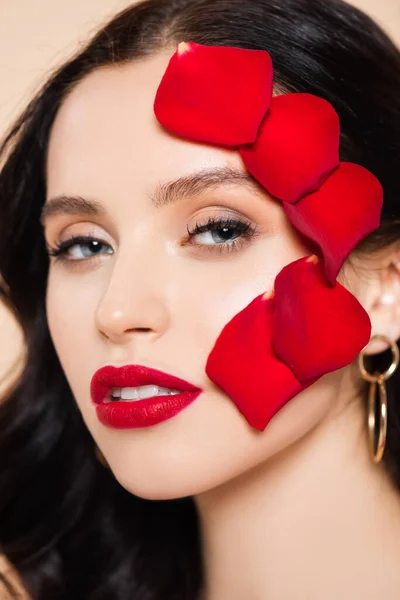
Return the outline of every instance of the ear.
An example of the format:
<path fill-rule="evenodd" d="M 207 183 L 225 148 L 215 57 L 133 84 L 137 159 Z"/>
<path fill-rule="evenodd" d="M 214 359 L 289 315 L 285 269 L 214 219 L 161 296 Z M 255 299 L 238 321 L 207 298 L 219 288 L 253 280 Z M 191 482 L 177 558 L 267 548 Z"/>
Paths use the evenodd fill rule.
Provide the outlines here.
<path fill-rule="evenodd" d="M 372 327 L 371 337 L 377 334 L 385 335 L 393 341 L 397 341 L 400 337 L 400 251 L 397 243 L 396 249 L 392 246 L 378 252 L 373 255 L 362 259 L 362 263 L 355 266 L 359 279 L 356 285 L 357 290 L 355 294 L 369 315 Z M 384 341 L 376 340 L 369 344 L 365 350 L 366 355 L 371 355 L 380 353 L 387 349 L 387 345 Z"/>

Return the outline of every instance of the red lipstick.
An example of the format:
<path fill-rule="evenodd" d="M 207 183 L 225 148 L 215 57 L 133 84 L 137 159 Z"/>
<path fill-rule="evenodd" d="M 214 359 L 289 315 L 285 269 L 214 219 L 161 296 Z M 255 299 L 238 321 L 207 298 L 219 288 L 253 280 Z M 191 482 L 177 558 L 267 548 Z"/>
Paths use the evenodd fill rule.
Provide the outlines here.
<path fill-rule="evenodd" d="M 90 386 L 91 397 L 96 409 L 97 416 L 101 423 L 109 427 L 119 429 L 142 428 L 152 426 L 171 418 L 180 412 L 195 400 L 203 390 L 179 378 L 157 370 L 140 365 L 128 365 L 117 367 L 109 365 L 100 369 L 93 375 Z M 159 395 L 145 399 L 133 400 L 113 400 L 111 394 L 114 388 L 135 387 L 153 385 L 181 392 L 169 395 Z"/>

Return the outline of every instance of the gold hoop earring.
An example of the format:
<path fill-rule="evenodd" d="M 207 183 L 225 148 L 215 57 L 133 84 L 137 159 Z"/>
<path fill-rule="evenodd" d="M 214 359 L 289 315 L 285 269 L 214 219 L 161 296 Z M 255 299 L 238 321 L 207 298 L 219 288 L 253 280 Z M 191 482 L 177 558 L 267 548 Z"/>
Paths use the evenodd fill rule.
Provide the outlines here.
<path fill-rule="evenodd" d="M 371 337 L 370 342 L 378 339 L 387 343 L 392 351 L 392 362 L 388 369 L 382 373 L 376 371 L 372 374 L 367 371 L 364 364 L 364 360 L 366 351 L 364 348 L 359 355 L 358 360 L 362 378 L 371 383 L 368 398 L 368 414 L 367 418 L 368 428 L 369 449 L 374 462 L 379 463 L 383 456 L 386 444 L 388 415 L 387 412 L 387 396 L 385 382 L 392 376 L 399 366 L 400 353 L 397 344 L 385 335 L 378 334 Z M 379 389 L 379 425 L 378 440 L 375 444 L 376 434 L 376 387 L 378 383 Z"/>

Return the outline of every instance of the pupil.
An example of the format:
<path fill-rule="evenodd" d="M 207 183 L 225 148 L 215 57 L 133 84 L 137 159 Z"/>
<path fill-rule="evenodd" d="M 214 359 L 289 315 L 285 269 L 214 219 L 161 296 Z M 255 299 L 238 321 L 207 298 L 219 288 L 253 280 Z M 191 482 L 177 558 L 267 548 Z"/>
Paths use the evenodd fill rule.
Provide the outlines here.
<path fill-rule="evenodd" d="M 81 244 L 81 251 L 84 256 L 88 258 L 89 258 L 98 253 L 101 251 L 103 245 L 101 242 L 95 241 L 89 241 L 91 242 L 86 242 Z"/>
<path fill-rule="evenodd" d="M 219 229 L 218 230 L 217 234 L 218 232 L 219 237 L 225 240 L 229 239 L 231 236 L 232 235 L 229 227 L 224 227 Z"/>
<path fill-rule="evenodd" d="M 90 241 L 91 249 L 92 251 L 96 253 L 97 252 L 101 249 L 102 245 L 102 243 L 97 241 L 92 241 L 91 243 Z"/>

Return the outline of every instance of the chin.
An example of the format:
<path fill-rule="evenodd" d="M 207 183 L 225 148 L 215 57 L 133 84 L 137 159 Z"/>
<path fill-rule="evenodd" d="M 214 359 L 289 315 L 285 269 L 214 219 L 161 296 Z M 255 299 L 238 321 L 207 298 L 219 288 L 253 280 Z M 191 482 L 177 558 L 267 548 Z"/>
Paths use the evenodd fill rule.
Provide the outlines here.
<path fill-rule="evenodd" d="M 156 461 L 152 460 L 142 461 L 140 465 L 136 461 L 133 463 L 109 460 L 109 466 L 115 478 L 126 491 L 140 498 L 151 500 L 169 500 L 201 495 L 228 483 L 256 465 L 242 465 L 235 462 L 229 465 L 223 464 L 218 464 L 214 457 L 211 464 L 206 461 L 194 460 L 192 464 L 182 462 L 178 464 L 174 461 Z"/>
<path fill-rule="evenodd" d="M 202 490 L 200 485 L 191 485 L 182 478 L 179 482 L 178 477 L 167 479 L 163 477 L 158 478 L 150 477 L 144 479 L 130 476 L 126 476 L 126 474 L 114 473 L 114 476 L 121 486 L 130 493 L 140 498 L 148 500 L 171 500 L 184 498 L 190 496 L 194 496 L 202 492 L 207 491 L 207 485 Z"/>

